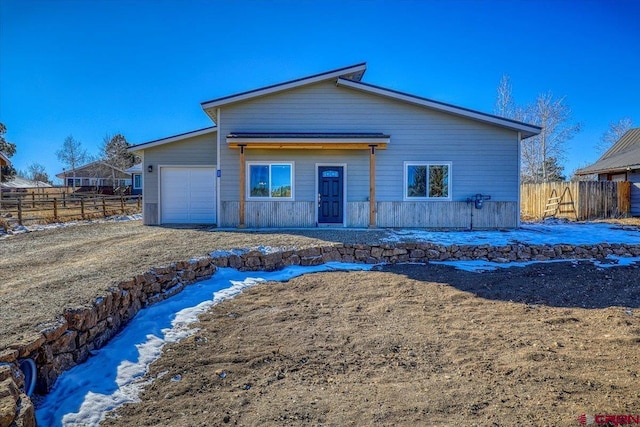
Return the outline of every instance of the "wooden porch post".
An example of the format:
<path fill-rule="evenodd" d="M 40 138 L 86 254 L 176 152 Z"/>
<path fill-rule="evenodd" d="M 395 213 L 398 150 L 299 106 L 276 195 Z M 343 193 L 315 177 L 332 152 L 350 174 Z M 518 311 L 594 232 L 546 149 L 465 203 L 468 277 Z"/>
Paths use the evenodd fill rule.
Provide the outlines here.
<path fill-rule="evenodd" d="M 369 228 L 376 228 L 376 213 L 375 190 L 375 164 L 375 151 L 376 145 L 370 145 L 370 160 L 369 195 L 370 211 L 370 215 Z"/>
<path fill-rule="evenodd" d="M 244 154 L 245 145 L 239 145 L 240 151 L 240 169 L 240 179 L 239 192 L 240 190 L 239 199 L 239 221 L 238 228 L 245 228 L 245 209 L 246 179 L 245 152 Z"/>

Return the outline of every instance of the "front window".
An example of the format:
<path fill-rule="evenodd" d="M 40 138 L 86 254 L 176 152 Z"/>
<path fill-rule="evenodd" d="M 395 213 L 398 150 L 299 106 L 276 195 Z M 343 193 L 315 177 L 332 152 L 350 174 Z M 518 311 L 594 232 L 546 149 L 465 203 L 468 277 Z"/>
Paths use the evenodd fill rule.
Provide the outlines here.
<path fill-rule="evenodd" d="M 138 174 L 134 174 L 136 175 L 133 175 L 133 188 L 136 189 L 141 189 L 142 187 L 142 176 Z"/>
<path fill-rule="evenodd" d="M 250 163 L 248 168 L 249 194 L 249 198 L 293 199 L 293 164 L 289 163 Z"/>
<path fill-rule="evenodd" d="M 405 199 L 410 200 L 450 200 L 451 174 L 451 163 L 421 163 L 405 162 Z"/>

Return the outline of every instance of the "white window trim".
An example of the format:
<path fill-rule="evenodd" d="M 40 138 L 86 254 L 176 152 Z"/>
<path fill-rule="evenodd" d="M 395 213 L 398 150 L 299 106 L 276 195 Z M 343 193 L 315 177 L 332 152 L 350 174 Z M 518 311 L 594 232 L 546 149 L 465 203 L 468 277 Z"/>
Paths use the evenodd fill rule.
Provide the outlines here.
<path fill-rule="evenodd" d="M 452 201 L 452 162 L 448 161 L 405 161 L 403 167 L 403 201 Z M 428 171 L 429 166 L 437 166 L 442 165 L 448 166 L 449 170 L 448 177 L 448 197 L 408 197 L 408 187 L 407 183 L 408 175 L 408 166 L 426 166 Z M 427 181 L 427 194 L 428 196 L 428 183 Z M 427 173 L 427 179 L 428 181 L 428 172 Z"/>
<path fill-rule="evenodd" d="M 247 201 L 293 201 L 295 198 L 295 162 L 291 161 L 270 161 L 250 161 L 246 162 L 246 183 L 245 196 Z M 251 188 L 250 174 L 252 165 L 269 166 L 269 179 L 271 183 L 271 166 L 276 165 L 287 165 L 291 166 L 291 197 L 271 197 L 273 196 L 262 197 L 250 196 Z M 271 188 L 269 188 L 269 193 L 271 192 Z"/>
<path fill-rule="evenodd" d="M 132 179 L 133 181 L 133 189 L 142 189 L 142 174 L 134 174 Z M 136 177 L 139 177 L 139 184 L 141 185 L 136 186 Z"/>

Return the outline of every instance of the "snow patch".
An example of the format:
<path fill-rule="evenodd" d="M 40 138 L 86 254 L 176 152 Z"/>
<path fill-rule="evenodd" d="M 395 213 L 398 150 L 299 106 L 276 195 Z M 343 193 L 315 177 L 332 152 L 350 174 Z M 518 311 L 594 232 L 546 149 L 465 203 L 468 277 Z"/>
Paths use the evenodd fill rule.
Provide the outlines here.
<path fill-rule="evenodd" d="M 479 273 L 496 270 L 500 268 L 523 267 L 534 264 L 541 263 L 551 263 L 566 262 L 577 263 L 578 261 L 574 259 L 560 259 L 556 260 L 501 263 L 479 260 L 457 261 L 433 261 L 429 263 L 433 264 L 448 265 L 460 270 Z M 580 261 L 588 261 L 601 268 L 610 268 L 620 266 L 627 266 L 637 262 L 640 263 L 640 257 L 620 257 L 611 255 L 607 257 L 608 262 L 604 262 L 594 259 L 586 259 Z"/>
<path fill-rule="evenodd" d="M 511 230 L 461 231 L 435 231 L 416 229 L 410 229 L 388 230 L 390 236 L 381 240 L 385 242 L 420 241 L 449 246 L 454 244 L 459 245 L 477 245 L 488 244 L 494 246 L 502 246 L 519 243 L 546 245 L 564 244 L 579 245 L 592 245 L 602 243 L 617 243 L 640 244 L 640 227 L 622 227 L 618 225 L 605 223 L 571 223 L 554 221 L 541 223 L 523 223 L 520 228 Z"/>
<path fill-rule="evenodd" d="M 369 270 L 374 266 L 361 264 L 345 264 L 333 262 L 318 266 L 308 267 L 292 266 L 277 272 L 241 272 L 228 268 L 222 268 L 210 279 L 187 286 L 182 292 L 171 298 L 140 311 L 129 324 L 104 347 L 96 352 L 85 362 L 63 373 L 58 379 L 50 393 L 43 398 L 36 411 L 38 425 L 55 426 L 87 426 L 96 425 L 105 418 L 106 413 L 128 402 L 137 402 L 140 391 L 152 380 L 145 377 L 150 364 L 160 356 L 164 345 L 184 339 L 198 330 L 192 327 L 200 315 L 219 302 L 232 298 L 249 288 L 266 281 L 286 281 L 303 274 L 325 271 Z M 172 372 L 172 377 L 177 376 L 180 372 Z M 159 378 L 168 373 L 160 373 Z"/>

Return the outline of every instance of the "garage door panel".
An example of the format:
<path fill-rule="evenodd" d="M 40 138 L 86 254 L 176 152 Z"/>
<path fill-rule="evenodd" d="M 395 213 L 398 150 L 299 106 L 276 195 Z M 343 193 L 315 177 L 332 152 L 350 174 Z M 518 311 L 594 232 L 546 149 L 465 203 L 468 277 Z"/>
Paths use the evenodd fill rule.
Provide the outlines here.
<path fill-rule="evenodd" d="M 215 185 L 216 181 L 215 168 L 184 168 L 162 167 L 161 172 L 161 207 L 162 223 L 216 223 L 216 210 Z"/>

